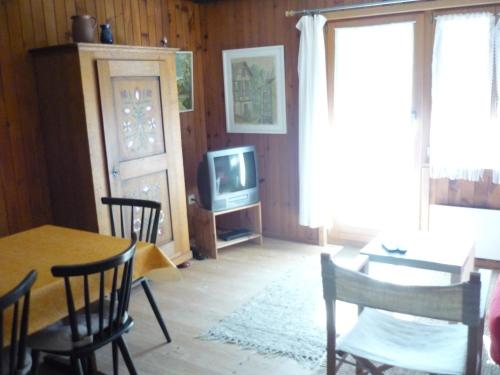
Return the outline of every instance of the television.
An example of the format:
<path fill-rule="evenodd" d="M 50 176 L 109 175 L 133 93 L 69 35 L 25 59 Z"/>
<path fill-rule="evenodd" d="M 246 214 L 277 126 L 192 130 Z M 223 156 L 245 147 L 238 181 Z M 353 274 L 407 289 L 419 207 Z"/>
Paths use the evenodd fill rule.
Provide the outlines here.
<path fill-rule="evenodd" d="M 198 186 L 201 203 L 205 209 L 213 211 L 220 211 L 255 203 L 259 201 L 258 174 L 258 169 L 256 151 L 255 146 L 241 146 L 239 147 L 208 151 L 204 156 L 198 167 Z"/>

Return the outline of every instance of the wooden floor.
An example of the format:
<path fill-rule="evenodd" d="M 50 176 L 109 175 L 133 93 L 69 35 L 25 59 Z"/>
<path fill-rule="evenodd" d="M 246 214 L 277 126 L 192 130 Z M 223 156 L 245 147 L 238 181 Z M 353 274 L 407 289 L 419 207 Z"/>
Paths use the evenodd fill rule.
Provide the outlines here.
<path fill-rule="evenodd" d="M 238 346 L 202 340 L 196 338 L 262 290 L 283 272 L 310 258 L 314 258 L 320 263 L 320 253 L 326 251 L 337 254 L 336 260 L 348 266 L 356 257 L 357 249 L 344 247 L 340 253 L 341 247 L 332 246 L 325 248 L 270 239 L 265 239 L 262 247 L 252 244 L 240 244 L 220 251 L 218 260 L 192 261 L 191 267 L 181 270 L 182 280 L 175 282 L 154 283 L 152 287 L 158 303 L 164 314 L 173 342 L 167 345 L 141 288 L 133 289 L 130 312 L 136 322 L 134 328 L 125 338 L 139 374 L 204 375 L 226 374 L 269 375 L 310 375 L 311 371 L 300 366 L 294 361 L 282 357 L 268 358 L 250 351 L 241 350 Z M 101 372 L 112 375 L 111 356 L 111 348 L 103 348 L 97 355 L 98 367 Z M 60 375 L 53 370 L 41 367 L 41 375 Z M 402 269 L 402 278 L 410 278 L 409 269 Z M 370 273 L 377 273 L 377 264 L 370 264 Z M 119 369 L 121 374 L 128 373 L 122 361 Z M 392 276 L 397 276 L 394 269 L 391 269 Z M 419 272 L 419 277 L 427 277 Z"/>
<path fill-rule="evenodd" d="M 211 341 L 203 341 L 196 338 L 264 288 L 281 273 L 309 257 L 314 257 L 320 262 L 319 255 L 325 248 L 270 239 L 265 239 L 262 247 L 251 244 L 237 245 L 220 251 L 218 260 L 193 261 L 190 268 L 182 270 L 182 280 L 177 282 L 157 283 L 153 285 L 153 290 L 160 308 L 164 312 L 167 326 L 174 342 L 167 345 L 141 288 L 135 288 L 132 295 L 130 312 L 136 323 L 133 329 L 125 338 L 139 374 L 205 375 L 226 374 L 279 374 L 294 375 L 311 374 L 310 370 L 305 369 L 292 360 L 285 359 L 281 357 L 269 358 L 252 352 L 239 349 L 236 345 L 224 344 Z M 111 349 L 101 349 L 97 357 L 99 370 L 112 375 L 111 358 Z M 332 246 L 328 250 L 335 254 L 340 248 Z M 120 373 L 127 374 L 125 366 L 121 362 Z M 41 371 L 42 374 L 55 374 L 54 371 Z"/>

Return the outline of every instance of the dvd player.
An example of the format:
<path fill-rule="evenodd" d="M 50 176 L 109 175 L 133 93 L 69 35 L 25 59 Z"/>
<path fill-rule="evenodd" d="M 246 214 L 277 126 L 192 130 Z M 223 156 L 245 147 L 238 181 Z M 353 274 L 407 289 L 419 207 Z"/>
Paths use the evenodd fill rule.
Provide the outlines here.
<path fill-rule="evenodd" d="M 218 235 L 219 238 L 225 241 L 230 241 L 239 238 L 249 236 L 252 232 L 249 230 L 245 228 L 239 228 L 237 229 L 231 230 L 227 230 L 220 233 Z"/>

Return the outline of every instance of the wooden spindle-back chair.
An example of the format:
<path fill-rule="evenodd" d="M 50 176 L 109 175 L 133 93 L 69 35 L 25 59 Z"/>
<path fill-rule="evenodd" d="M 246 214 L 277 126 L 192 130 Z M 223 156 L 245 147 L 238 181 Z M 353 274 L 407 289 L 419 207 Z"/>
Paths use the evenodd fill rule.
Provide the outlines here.
<path fill-rule="evenodd" d="M 118 363 L 118 348 L 122 354 L 129 373 L 133 374 L 137 373 L 122 335 L 131 329 L 134 320 L 128 315 L 129 300 L 132 285 L 133 261 L 137 243 L 137 237 L 133 233 L 131 242 L 125 251 L 113 257 L 101 261 L 85 264 L 52 266 L 52 276 L 63 278 L 64 282 L 67 304 L 69 324 L 58 329 L 50 328 L 39 332 L 30 337 L 29 343 L 32 348 L 34 361 L 34 373 L 37 369 L 39 352 L 41 352 L 70 357 L 73 374 L 83 374 L 84 369 L 90 367 L 95 351 L 108 344 L 112 343 L 113 355 L 113 367 L 117 373 Z"/>
<path fill-rule="evenodd" d="M 103 197 L 101 200 L 103 204 L 108 205 L 111 223 L 111 227 L 112 235 L 128 239 L 131 233 L 136 233 L 140 241 L 149 242 L 155 244 L 157 239 L 161 210 L 161 203 L 154 201 L 147 200 L 112 197 Z M 147 278 L 142 276 L 133 281 L 133 286 L 141 285 L 146 295 L 158 323 L 168 343 L 172 341 L 161 313 L 158 307 Z"/>
<path fill-rule="evenodd" d="M 37 275 L 36 271 L 31 271 L 18 285 L 9 292 L 0 298 L 0 375 L 19 375 L 28 374 L 31 369 L 31 359 L 27 351 L 26 340 L 28 330 L 29 318 L 30 290 L 36 279 Z M 9 330 L 4 331 L 5 326 L 9 326 L 7 317 L 9 316 L 11 322 Z M 5 346 L 6 349 L 2 351 Z"/>

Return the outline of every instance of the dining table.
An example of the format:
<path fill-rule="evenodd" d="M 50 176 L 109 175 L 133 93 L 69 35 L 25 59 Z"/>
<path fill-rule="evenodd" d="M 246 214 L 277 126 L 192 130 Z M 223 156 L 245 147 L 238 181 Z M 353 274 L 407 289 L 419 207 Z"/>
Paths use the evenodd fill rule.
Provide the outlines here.
<path fill-rule="evenodd" d="M 63 279 L 54 277 L 51 272 L 52 266 L 90 263 L 108 258 L 123 252 L 130 245 L 130 240 L 101 234 L 51 225 L 46 225 L 0 238 L 0 296 L 5 294 L 12 289 L 32 270 L 37 271 L 37 278 L 31 290 L 29 325 L 28 334 L 33 333 L 50 325 L 62 319 L 68 315 L 64 283 Z M 173 262 L 154 244 L 142 242 L 138 242 L 135 256 L 133 273 L 134 279 L 144 275 L 153 280 L 170 280 L 179 278 L 179 271 Z M 83 307 L 83 298 L 76 298 L 77 304 L 76 309 Z M 97 299 L 98 290 L 91 290 L 91 298 Z M 11 332 L 7 329 L 9 319 L 4 319 L 4 332 Z"/>

